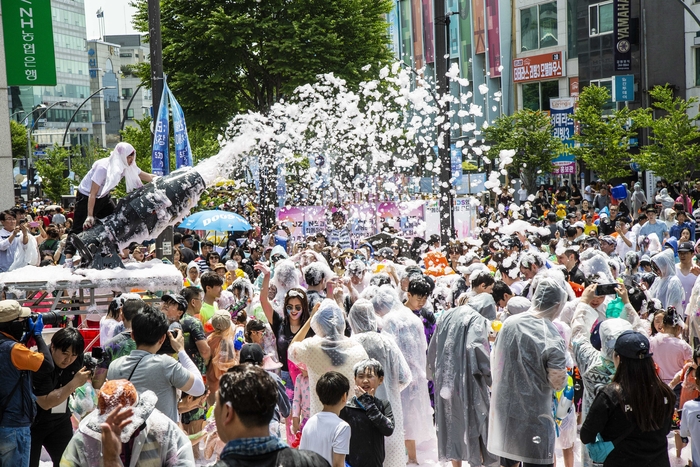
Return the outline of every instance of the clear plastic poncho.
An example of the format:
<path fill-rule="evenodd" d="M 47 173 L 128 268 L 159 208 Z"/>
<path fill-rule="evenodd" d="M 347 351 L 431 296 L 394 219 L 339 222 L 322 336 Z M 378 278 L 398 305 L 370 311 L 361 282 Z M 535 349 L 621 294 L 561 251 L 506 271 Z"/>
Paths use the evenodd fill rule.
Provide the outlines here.
<path fill-rule="evenodd" d="M 674 306 L 681 316 L 685 316 L 685 311 L 683 305 L 685 294 L 681 281 L 676 275 L 675 261 L 673 251 L 669 249 L 665 249 L 651 258 L 651 262 L 657 266 L 660 272 L 659 276 L 654 282 L 649 291 L 650 296 L 659 300 L 664 308 Z"/>
<path fill-rule="evenodd" d="M 351 388 L 354 380 L 354 365 L 368 358 L 367 353 L 359 342 L 352 340 L 344 335 L 345 327 L 344 313 L 332 299 L 324 299 L 317 312 L 313 314 L 310 325 L 316 335 L 301 342 L 292 343 L 288 350 L 288 358 L 296 364 L 302 363 L 306 365 L 308 371 L 310 388 L 315 388 L 319 378 L 328 371 L 337 371 L 346 376 L 351 383 Z M 322 410 L 322 406 L 315 391 L 311 390 L 310 412 L 312 416 Z"/>
<path fill-rule="evenodd" d="M 539 280 L 533 293 L 531 311 L 510 317 L 505 321 L 497 337 L 491 356 L 491 366 L 493 382 L 488 437 L 488 450 L 494 455 L 524 462 L 544 464 L 553 462 L 556 433 L 556 425 L 552 410 L 552 391 L 562 389 L 566 383 L 566 349 L 564 341 L 551 320 L 556 318 L 568 296 L 565 291 L 554 279 L 545 277 Z"/>
<path fill-rule="evenodd" d="M 377 388 L 376 397 L 387 400 L 391 403 L 396 426 L 403 427 L 404 419 L 401 401 L 401 391 L 406 388 L 411 381 L 411 373 L 410 368 L 393 337 L 386 333 L 377 333 L 377 318 L 372 303 L 364 299 L 360 299 L 353 304 L 348 319 L 353 333 L 351 338 L 361 344 L 370 358 L 375 359 L 381 363 L 384 370 L 384 382 Z M 385 456 L 384 467 L 405 467 L 406 460 L 403 429 L 397 429 L 385 442 Z"/>
<path fill-rule="evenodd" d="M 386 306 L 393 292 L 394 299 L 392 310 L 384 315 L 382 333 L 393 337 L 409 366 L 412 377 L 411 383 L 401 392 L 401 404 L 404 416 L 403 426 L 405 439 L 415 441 L 417 446 L 423 442 L 435 439 L 435 432 L 433 424 L 433 410 L 431 406 L 426 375 L 426 362 L 427 344 L 422 320 L 410 310 L 395 299 L 395 293 L 390 286 L 381 286 L 377 295 L 383 297 L 377 301 L 371 300 L 378 314 L 377 305 Z"/>
<path fill-rule="evenodd" d="M 581 262 L 581 269 L 585 276 L 589 278 L 592 278 L 596 277 L 597 282 L 601 284 L 607 284 L 614 283 L 615 281 L 609 266 L 608 261 L 611 258 L 600 250 L 586 250 L 592 253 L 588 253 L 587 258 Z"/>

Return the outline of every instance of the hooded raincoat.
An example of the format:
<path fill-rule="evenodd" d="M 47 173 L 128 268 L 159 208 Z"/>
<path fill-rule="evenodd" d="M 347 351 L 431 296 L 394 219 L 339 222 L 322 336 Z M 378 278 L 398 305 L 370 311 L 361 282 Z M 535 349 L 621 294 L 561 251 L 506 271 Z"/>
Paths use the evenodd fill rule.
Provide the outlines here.
<path fill-rule="evenodd" d="M 489 332 L 489 321 L 467 304 L 444 312 L 440 317 L 437 324 L 437 330 L 429 346 L 428 355 L 428 378 L 432 379 L 435 385 L 435 409 L 438 443 L 439 460 L 466 460 L 471 465 L 497 465 L 498 458 L 490 454 L 486 448 L 488 436 L 488 422 L 490 402 L 489 389 L 491 383 Z"/>
<path fill-rule="evenodd" d="M 325 299 L 311 319 L 311 327 L 315 333 L 313 337 L 291 344 L 288 350 L 288 358 L 297 364 L 304 363 L 308 371 L 310 388 L 315 388 L 320 377 L 328 371 L 336 371 L 346 376 L 352 385 L 354 378 L 354 365 L 368 358 L 367 353 L 359 342 L 350 339 L 344 335 L 345 329 L 344 313 L 333 300 Z M 311 390 L 310 411 L 311 416 L 321 411 L 323 407 L 316 392 Z"/>
<path fill-rule="evenodd" d="M 564 388 L 567 379 L 565 343 L 552 321 L 558 316 L 567 299 L 567 293 L 555 278 L 544 277 L 533 283 L 532 307 L 528 312 L 513 316 L 504 322 L 495 343 L 491 356 L 491 366 L 493 382 L 488 432 L 488 450 L 491 454 L 513 460 L 541 464 L 553 463 L 556 434 L 556 425 L 553 415 L 552 392 Z"/>
<path fill-rule="evenodd" d="M 681 281 L 676 275 L 675 263 L 673 250 L 665 249 L 651 257 L 652 264 L 657 266 L 660 273 L 658 278 L 654 282 L 649 291 L 650 297 L 658 299 L 661 303 L 662 307 L 666 308 L 673 305 L 684 318 L 685 312 L 683 305 L 685 294 Z"/>
<path fill-rule="evenodd" d="M 404 467 L 407 461 L 405 452 L 403 426 L 403 413 L 401 405 L 401 391 L 411 383 L 411 373 L 410 368 L 393 337 L 385 333 L 378 333 L 377 318 L 372 303 L 367 300 L 360 299 L 352 306 L 348 319 L 353 333 L 351 339 L 360 343 L 368 354 L 369 358 L 375 359 L 381 363 L 384 371 L 384 381 L 377 389 L 375 396 L 380 399 L 388 400 L 392 407 L 395 423 L 399 429 L 394 430 L 393 434 L 385 440 L 385 454 L 384 467 Z"/>
<path fill-rule="evenodd" d="M 635 219 L 641 212 L 642 207 L 647 204 L 647 200 L 645 195 L 639 183 L 635 183 L 633 190 L 634 190 L 631 197 L 632 210 L 632 214 Z"/>

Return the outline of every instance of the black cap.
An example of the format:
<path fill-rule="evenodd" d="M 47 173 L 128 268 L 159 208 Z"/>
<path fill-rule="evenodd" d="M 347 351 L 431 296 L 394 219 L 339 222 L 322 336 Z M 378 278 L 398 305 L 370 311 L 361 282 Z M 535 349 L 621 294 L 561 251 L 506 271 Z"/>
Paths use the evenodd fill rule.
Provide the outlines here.
<path fill-rule="evenodd" d="M 547 215 L 547 220 L 551 221 L 555 221 L 557 220 L 557 216 L 556 213 L 552 212 L 549 212 Z"/>
<path fill-rule="evenodd" d="M 264 353 L 260 345 L 255 343 L 247 343 L 242 346 L 240 351 L 239 358 L 240 363 L 251 363 L 257 366 L 261 366 L 263 362 L 264 357 Z"/>
<path fill-rule="evenodd" d="M 678 252 L 690 252 L 694 251 L 694 244 L 691 242 L 683 242 L 678 245 Z"/>
<path fill-rule="evenodd" d="M 652 205 L 648 205 L 645 211 L 646 212 L 656 212 L 656 208 Z"/>
<path fill-rule="evenodd" d="M 164 294 L 162 297 L 162 301 L 170 301 L 178 303 L 178 307 L 181 311 L 185 312 L 188 308 L 188 304 L 186 300 L 182 295 L 178 294 Z"/>
<path fill-rule="evenodd" d="M 615 345 L 615 352 L 619 355 L 627 358 L 636 359 L 643 359 L 651 357 L 653 354 L 650 353 L 650 346 L 648 338 L 639 332 L 629 330 L 622 333 L 617 339 Z"/>

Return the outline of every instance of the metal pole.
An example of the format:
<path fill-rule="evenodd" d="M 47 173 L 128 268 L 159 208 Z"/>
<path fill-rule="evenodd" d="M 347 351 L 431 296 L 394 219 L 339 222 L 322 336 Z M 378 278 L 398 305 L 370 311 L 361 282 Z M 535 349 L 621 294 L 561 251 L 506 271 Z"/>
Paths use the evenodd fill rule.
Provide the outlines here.
<path fill-rule="evenodd" d="M 75 117 L 85 103 L 98 93 L 106 89 L 114 89 L 114 86 L 104 86 L 99 89 L 93 93 L 81 103 L 72 115 L 66 127 L 63 137 L 61 146 L 63 147 L 65 146 L 65 142 L 70 125 L 73 121 Z"/>
<path fill-rule="evenodd" d="M 438 148 L 438 154 L 440 162 L 440 186 L 439 190 L 440 196 L 439 204 L 440 220 L 441 244 L 446 246 L 453 234 L 452 199 L 450 177 L 451 179 L 450 134 L 449 104 L 446 100 L 440 109 L 444 119 L 442 126 L 437 128 L 438 136 L 442 141 Z M 449 16 L 445 15 L 445 0 L 435 0 L 433 6 L 435 33 L 435 52 L 436 86 L 444 87 L 440 92 L 450 94 L 450 82 L 447 76 L 450 58 L 448 49 L 449 37 Z M 441 31 L 441 27 L 446 28 Z"/>
<path fill-rule="evenodd" d="M 150 53 L 151 75 L 152 99 L 154 115 L 158 115 L 163 89 L 163 70 L 162 47 L 161 25 L 160 12 L 160 0 L 148 0 L 149 36 Z"/>

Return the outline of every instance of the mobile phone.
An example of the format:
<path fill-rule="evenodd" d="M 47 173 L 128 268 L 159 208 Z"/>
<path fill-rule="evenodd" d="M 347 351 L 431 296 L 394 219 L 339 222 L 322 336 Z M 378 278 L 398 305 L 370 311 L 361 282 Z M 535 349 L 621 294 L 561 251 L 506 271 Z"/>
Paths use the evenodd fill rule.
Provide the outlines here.
<path fill-rule="evenodd" d="M 29 226 L 33 228 L 39 227 L 39 223 L 37 222 L 32 222 L 28 224 L 30 225 Z"/>
<path fill-rule="evenodd" d="M 595 294 L 598 296 L 607 295 L 612 295 L 616 294 L 616 289 L 619 285 L 614 283 L 612 284 L 600 284 L 596 286 Z"/>

